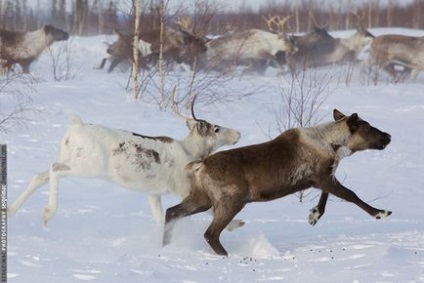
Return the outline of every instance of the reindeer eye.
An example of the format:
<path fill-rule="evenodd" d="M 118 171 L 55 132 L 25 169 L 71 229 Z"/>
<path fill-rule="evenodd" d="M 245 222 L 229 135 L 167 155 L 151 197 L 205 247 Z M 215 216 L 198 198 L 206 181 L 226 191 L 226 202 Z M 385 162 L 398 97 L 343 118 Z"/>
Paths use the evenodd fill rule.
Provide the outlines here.
<path fill-rule="evenodd" d="M 220 129 L 220 127 L 219 126 L 215 126 L 214 131 L 215 133 L 219 133 Z"/>

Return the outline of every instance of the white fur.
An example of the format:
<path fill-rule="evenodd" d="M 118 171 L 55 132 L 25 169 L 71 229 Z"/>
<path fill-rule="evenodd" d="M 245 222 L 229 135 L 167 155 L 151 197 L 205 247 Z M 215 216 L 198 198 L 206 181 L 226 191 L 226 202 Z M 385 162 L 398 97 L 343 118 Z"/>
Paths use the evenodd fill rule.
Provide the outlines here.
<path fill-rule="evenodd" d="M 245 31 L 228 35 L 221 38 L 214 39 L 207 43 L 207 56 L 208 60 L 228 61 L 235 60 L 233 61 L 248 59 L 267 59 L 274 56 L 279 51 L 291 52 L 291 44 L 288 39 L 281 35 L 258 29 L 250 29 Z"/>
<path fill-rule="evenodd" d="M 150 55 L 152 53 L 151 48 L 152 44 L 147 42 L 140 39 L 136 47 L 140 52 L 143 57 Z"/>
<path fill-rule="evenodd" d="M 310 209 L 310 213 L 308 219 L 310 225 L 314 226 L 318 221 L 321 216 L 321 214 L 318 209 L 318 206 L 313 207 L 315 208 Z"/>
<path fill-rule="evenodd" d="M 25 58 L 36 57 L 44 51 L 44 49 L 53 43 L 54 39 L 50 36 L 47 36 L 44 31 L 44 28 L 43 28 L 30 32 L 26 32 L 24 36 L 23 41 L 17 45 L 11 46 L 5 45 L 6 51 L 9 54 L 13 54 L 13 58 Z"/>
<path fill-rule="evenodd" d="M 341 146 L 338 150 L 337 148 L 336 154 L 333 165 L 332 166 L 332 176 L 335 176 L 335 172 L 338 166 L 340 161 L 344 158 L 349 156 L 353 153 L 351 149 L 345 146 Z"/>
<path fill-rule="evenodd" d="M 340 62 L 346 60 L 356 59 L 363 49 L 372 42 L 373 37 L 368 37 L 363 35 L 357 32 L 349 38 L 339 38 L 337 42 L 336 49 L 330 54 L 324 56 L 324 60 L 328 63 L 333 63 Z"/>
<path fill-rule="evenodd" d="M 342 38 L 340 42 L 350 51 L 354 51 L 356 56 L 368 45 L 370 45 L 373 39 L 372 37 L 366 36 L 363 35 L 358 32 L 357 31 L 354 35 L 349 38 Z"/>
<path fill-rule="evenodd" d="M 50 190 L 48 203 L 44 210 L 43 219 L 45 224 L 55 212 L 57 208 L 57 192 L 59 179 L 66 176 L 93 177 L 101 178 L 131 190 L 150 193 L 149 200 L 154 219 L 158 222 L 162 222 L 161 194 L 171 192 L 182 198 L 188 196 L 191 186 L 184 167 L 188 162 L 203 158 L 222 145 L 228 145 L 236 143 L 240 137 L 240 132 L 220 126 L 218 133 L 214 133 L 217 126 L 211 125 L 212 129 L 201 136 L 197 121 L 188 118 L 187 123 L 191 131 L 189 135 L 183 140 L 165 139 L 142 137 L 126 131 L 108 128 L 100 125 L 85 124 L 76 116 L 71 119 L 71 124 L 61 141 L 58 158 L 52 165 L 49 170 L 34 176 L 27 188 L 8 209 L 8 213 L 13 216 L 26 199 L 40 186 L 50 181 Z"/>

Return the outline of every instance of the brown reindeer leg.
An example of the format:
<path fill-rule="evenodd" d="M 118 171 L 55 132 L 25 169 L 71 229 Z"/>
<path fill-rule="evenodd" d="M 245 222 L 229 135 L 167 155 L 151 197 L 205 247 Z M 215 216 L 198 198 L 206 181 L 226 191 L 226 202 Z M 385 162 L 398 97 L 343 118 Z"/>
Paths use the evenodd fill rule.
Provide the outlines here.
<path fill-rule="evenodd" d="M 122 61 L 122 58 L 116 58 L 114 59 L 113 59 L 110 66 L 109 65 L 108 73 L 112 72 L 115 67 Z"/>
<path fill-rule="evenodd" d="M 369 205 L 363 201 L 352 191 L 345 187 L 335 178 L 329 177 L 326 181 L 322 188 L 323 190 L 332 194 L 347 201 L 351 202 L 355 204 L 361 208 L 373 217 L 379 219 L 386 217 L 392 214 L 392 212 L 387 210 L 381 210 L 373 207 Z"/>
<path fill-rule="evenodd" d="M 196 191 L 196 192 L 193 191 L 190 195 L 185 198 L 181 203 L 175 206 L 171 207 L 166 210 L 165 221 L 164 233 L 163 238 L 163 246 L 169 244 L 171 240 L 171 233 L 174 226 L 177 220 L 184 217 L 205 211 L 211 208 L 211 205 L 208 197 L 204 194 Z"/>
<path fill-rule="evenodd" d="M 107 60 L 107 58 L 103 58 L 99 67 L 97 68 L 99 69 L 103 69 Z"/>
<path fill-rule="evenodd" d="M 313 226 L 315 225 L 325 212 L 325 208 L 329 194 L 325 192 L 322 192 L 320 198 L 319 202 L 316 206 L 311 209 L 310 210 L 309 219 L 309 223 Z"/>
<path fill-rule="evenodd" d="M 20 64 L 22 68 L 22 72 L 28 74 L 26 73 L 30 73 L 29 68 L 30 65 L 33 59 L 23 59 L 19 61 L 18 60 L 18 64 Z"/>
<path fill-rule="evenodd" d="M 214 251 L 219 255 L 228 256 L 228 253 L 222 245 L 219 239 L 221 233 L 239 211 L 243 208 L 244 204 L 240 202 L 235 202 L 233 198 L 231 198 L 231 201 L 226 202 L 222 200 L 214 208 L 214 216 L 213 220 L 211 224 L 205 233 L 204 237 Z"/>

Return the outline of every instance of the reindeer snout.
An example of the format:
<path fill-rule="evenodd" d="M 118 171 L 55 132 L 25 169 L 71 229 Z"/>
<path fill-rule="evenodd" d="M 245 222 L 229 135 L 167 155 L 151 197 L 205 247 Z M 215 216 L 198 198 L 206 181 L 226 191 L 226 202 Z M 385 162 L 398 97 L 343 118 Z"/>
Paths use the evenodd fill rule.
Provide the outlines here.
<path fill-rule="evenodd" d="M 383 142 L 381 148 L 382 149 L 384 149 L 391 141 L 391 135 L 387 133 L 384 133 Z"/>
<path fill-rule="evenodd" d="M 235 139 L 233 141 L 232 145 L 236 144 L 240 139 L 241 137 L 241 133 L 237 131 L 235 135 Z"/>
<path fill-rule="evenodd" d="M 389 144 L 391 141 L 391 135 L 386 133 L 385 138 L 386 144 Z"/>

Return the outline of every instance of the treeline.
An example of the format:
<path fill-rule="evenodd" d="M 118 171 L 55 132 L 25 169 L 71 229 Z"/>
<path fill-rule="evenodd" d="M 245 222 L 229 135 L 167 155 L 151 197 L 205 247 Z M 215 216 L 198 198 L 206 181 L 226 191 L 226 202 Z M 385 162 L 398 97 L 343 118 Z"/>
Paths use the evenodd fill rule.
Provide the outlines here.
<path fill-rule="evenodd" d="M 167 0 L 141 0 L 142 11 L 140 28 L 147 30 L 155 28 L 160 25 L 159 7 L 161 3 L 167 7 L 170 2 L 181 3 L 179 7 L 166 10 L 165 22 L 171 23 L 183 16 L 191 18 L 194 24 L 193 29 L 196 34 L 220 34 L 230 30 L 241 30 L 249 28 L 267 28 L 264 18 L 275 15 L 282 17 L 290 15 L 291 19 L 288 23 L 288 32 L 305 32 L 310 30 L 313 25 L 324 27 L 328 30 L 337 30 L 352 29 L 360 22 L 365 28 L 380 27 L 401 27 L 419 29 L 424 29 L 424 0 L 415 0 L 405 4 L 400 1 L 389 1 L 384 6 L 377 0 L 368 2 L 360 7 L 353 1 L 343 1 L 344 6 L 331 6 L 327 2 L 338 3 L 334 1 L 316 0 L 298 0 L 272 1 L 255 11 L 243 6 L 236 12 L 227 12 L 211 0 L 200 0 L 191 7 L 185 7 L 187 1 Z M 37 6 L 28 6 L 28 0 L 0 0 L 0 24 L 2 28 L 17 30 L 34 30 L 47 23 L 66 30 L 75 35 L 91 35 L 112 33 L 115 27 L 119 28 L 131 26 L 133 0 L 50 0 L 46 3 L 41 0 L 36 0 Z"/>

